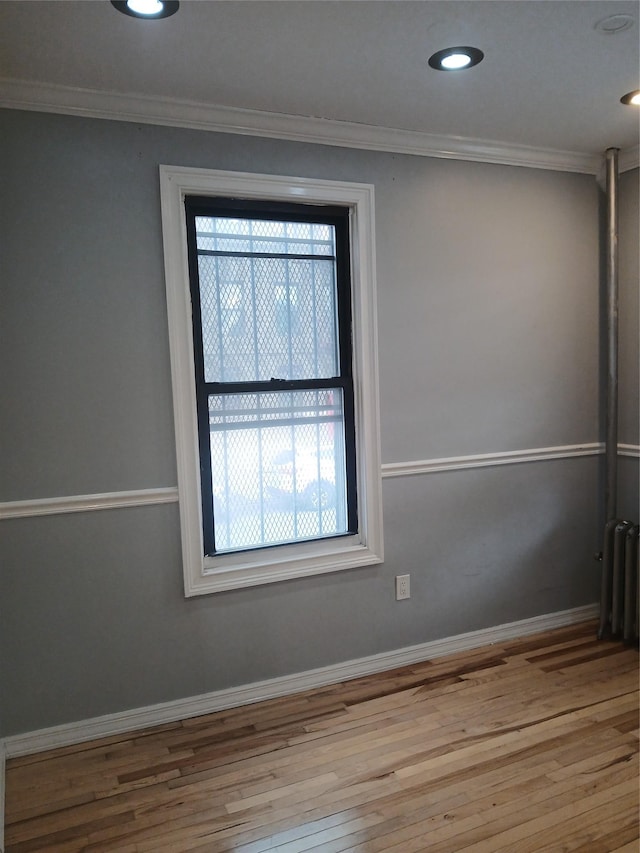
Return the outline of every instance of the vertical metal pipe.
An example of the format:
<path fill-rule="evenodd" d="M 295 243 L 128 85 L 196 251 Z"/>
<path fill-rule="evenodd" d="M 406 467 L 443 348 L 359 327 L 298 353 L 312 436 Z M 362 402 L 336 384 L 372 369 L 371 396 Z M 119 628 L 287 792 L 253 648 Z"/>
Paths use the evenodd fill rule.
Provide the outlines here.
<path fill-rule="evenodd" d="M 607 224 L 606 247 L 607 329 L 607 340 L 606 437 L 606 472 L 605 509 L 607 522 L 617 516 L 617 452 L 618 430 L 618 196 L 618 148 L 608 148 L 605 155 L 606 174 Z"/>

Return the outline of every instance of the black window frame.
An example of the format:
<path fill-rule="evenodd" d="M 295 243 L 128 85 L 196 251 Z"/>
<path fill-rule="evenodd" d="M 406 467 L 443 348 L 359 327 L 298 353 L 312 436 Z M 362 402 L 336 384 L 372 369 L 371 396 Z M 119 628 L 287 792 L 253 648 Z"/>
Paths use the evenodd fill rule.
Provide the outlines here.
<path fill-rule="evenodd" d="M 214 505 L 212 487 L 209 411 L 209 395 L 326 389 L 341 388 L 343 397 L 347 503 L 347 530 L 332 537 L 324 536 L 317 539 L 341 538 L 359 533 L 358 510 L 355 406 L 353 371 L 352 310 L 350 239 L 350 208 L 337 205 L 311 204 L 210 196 L 185 195 L 184 200 L 193 341 L 203 532 L 204 556 L 214 557 L 221 553 L 215 550 Z M 334 377 L 319 379 L 278 379 L 244 382 L 207 382 L 205 378 L 204 351 L 200 296 L 197 240 L 195 222 L 197 216 L 326 224 L 334 228 L 336 252 L 335 258 L 339 363 L 339 374 Z M 246 553 L 291 545 L 307 540 L 289 542 L 238 549 Z"/>

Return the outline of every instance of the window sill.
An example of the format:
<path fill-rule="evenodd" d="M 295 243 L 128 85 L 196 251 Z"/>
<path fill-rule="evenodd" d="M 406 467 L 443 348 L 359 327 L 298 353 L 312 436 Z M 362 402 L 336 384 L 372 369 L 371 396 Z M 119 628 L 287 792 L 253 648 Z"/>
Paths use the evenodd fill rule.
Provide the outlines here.
<path fill-rule="evenodd" d="M 362 544 L 356 535 L 337 539 L 289 545 L 267 549 L 204 558 L 202 570 L 198 576 L 191 577 L 185 591 L 186 597 L 242 588 L 377 564 L 382 562 L 382 557 L 370 548 Z"/>

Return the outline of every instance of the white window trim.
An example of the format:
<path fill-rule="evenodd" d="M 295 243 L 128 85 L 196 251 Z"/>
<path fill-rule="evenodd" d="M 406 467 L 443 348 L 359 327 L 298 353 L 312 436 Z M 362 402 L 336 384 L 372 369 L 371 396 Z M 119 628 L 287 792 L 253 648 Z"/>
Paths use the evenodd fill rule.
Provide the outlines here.
<path fill-rule="evenodd" d="M 378 389 L 374 211 L 374 189 L 372 185 L 169 166 L 160 166 L 161 203 L 177 459 L 178 484 L 185 592 L 186 597 L 375 564 L 383 561 L 383 538 Z M 350 208 L 352 319 L 359 534 L 350 536 L 203 558 L 202 518 L 191 312 L 188 269 L 184 201 L 186 195 L 213 196 L 342 205 Z"/>

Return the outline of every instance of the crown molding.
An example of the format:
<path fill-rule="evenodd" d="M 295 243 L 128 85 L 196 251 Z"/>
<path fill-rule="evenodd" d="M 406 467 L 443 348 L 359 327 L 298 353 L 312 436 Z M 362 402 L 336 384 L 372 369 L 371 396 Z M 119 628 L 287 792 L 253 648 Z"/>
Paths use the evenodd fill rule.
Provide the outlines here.
<path fill-rule="evenodd" d="M 619 150 L 618 158 L 618 173 L 622 174 L 637 168 L 640 166 L 640 144 L 629 149 Z M 596 175 L 597 182 L 603 191 L 606 191 L 606 157 L 604 153 L 599 159 L 600 160 Z"/>
<path fill-rule="evenodd" d="M 6 78 L 0 78 L 0 108 L 36 111 L 272 138 L 342 147 L 525 167 L 597 175 L 601 157 L 582 153 L 517 145 L 509 145 L 487 140 L 441 135 L 304 116 L 291 115 L 139 95 L 117 93 Z"/>
<path fill-rule="evenodd" d="M 618 165 L 619 172 L 622 173 L 640 167 L 640 145 L 635 146 L 621 151 L 619 156 Z"/>

